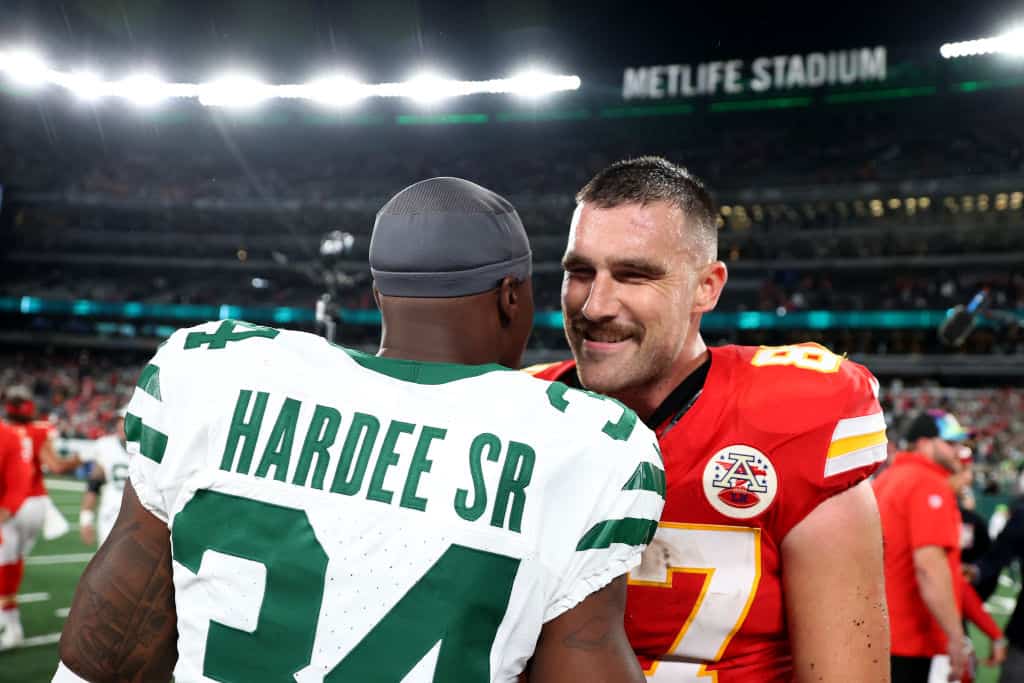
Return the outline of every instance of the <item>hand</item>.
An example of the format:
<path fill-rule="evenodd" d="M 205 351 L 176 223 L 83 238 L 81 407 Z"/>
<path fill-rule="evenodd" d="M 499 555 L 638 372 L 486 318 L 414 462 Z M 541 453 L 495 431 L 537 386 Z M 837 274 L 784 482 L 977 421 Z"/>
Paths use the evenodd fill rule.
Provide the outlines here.
<path fill-rule="evenodd" d="M 947 681 L 959 683 L 962 679 L 968 667 L 969 655 L 971 651 L 970 641 L 961 633 L 957 636 L 949 638 L 949 645 L 950 670 Z"/>
<path fill-rule="evenodd" d="M 962 566 L 962 573 L 969 583 L 975 583 L 978 579 L 980 575 L 980 571 L 977 565 L 973 564 L 966 564 Z"/>
<path fill-rule="evenodd" d="M 91 546 L 95 545 L 96 541 L 96 537 L 95 526 L 90 525 L 80 527 L 80 534 L 82 542 L 86 545 Z"/>
<path fill-rule="evenodd" d="M 984 661 L 984 665 L 988 667 L 994 667 L 1001 666 L 1006 660 L 1008 653 L 1008 644 L 1005 639 L 1001 639 L 992 642 L 989 657 Z"/>

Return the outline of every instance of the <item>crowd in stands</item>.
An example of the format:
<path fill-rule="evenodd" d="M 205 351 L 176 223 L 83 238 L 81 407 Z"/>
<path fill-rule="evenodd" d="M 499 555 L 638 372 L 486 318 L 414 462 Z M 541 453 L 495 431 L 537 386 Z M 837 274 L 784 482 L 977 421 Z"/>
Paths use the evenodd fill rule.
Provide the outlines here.
<path fill-rule="evenodd" d="M 0 396 L 8 387 L 19 386 L 28 387 L 34 394 L 38 415 L 53 422 L 62 437 L 69 438 L 95 439 L 113 432 L 117 410 L 127 404 L 142 366 L 138 360 L 84 351 L 80 353 L 42 352 L 41 351 L 0 354 Z"/>
<path fill-rule="evenodd" d="M 900 382 L 895 382 L 882 392 L 882 403 L 886 411 L 891 434 L 899 433 L 906 419 L 924 410 L 941 409 L 953 412 L 972 434 L 969 445 L 973 448 L 979 487 L 991 493 L 1024 493 L 1019 484 L 1024 466 L 1024 390 L 1005 388 L 999 389 L 955 388 L 934 386 L 906 387 Z"/>
<path fill-rule="evenodd" d="M 28 386 L 34 394 L 40 415 L 52 420 L 62 437 L 93 439 L 112 431 L 116 410 L 129 401 L 139 372 L 145 361 L 146 352 L 123 352 L 99 351 L 75 353 L 55 351 L 44 351 L 0 354 L 0 389 L 16 385 Z M 983 484 L 1000 492 L 1014 493 L 1019 472 L 1024 468 L 1024 390 L 1017 388 L 954 388 L 935 385 L 909 386 L 898 380 L 884 384 L 881 396 L 893 440 L 897 440 L 905 419 L 923 410 L 940 408 L 951 411 L 974 433 L 972 442 Z"/>
<path fill-rule="evenodd" d="M 643 122 L 600 119 L 424 129 L 389 125 L 372 127 L 316 125 L 297 121 L 274 125 L 261 124 L 258 118 L 227 124 L 200 115 L 184 125 L 118 119 L 107 123 L 117 134 L 106 135 L 79 117 L 63 126 L 59 110 L 46 127 L 19 112 L 8 112 L 0 137 L 0 181 L 19 191 L 80 194 L 170 202 L 301 198 L 316 201 L 343 196 L 386 197 L 405 184 L 438 174 L 468 177 L 507 194 L 572 194 L 595 172 L 618 158 L 656 152 L 687 165 L 716 189 L 1024 173 L 1024 136 L 1014 121 L 1014 103 L 989 108 L 979 103 L 947 115 L 924 102 L 895 111 L 867 109 L 821 109 L 693 119 L 654 118 Z"/>

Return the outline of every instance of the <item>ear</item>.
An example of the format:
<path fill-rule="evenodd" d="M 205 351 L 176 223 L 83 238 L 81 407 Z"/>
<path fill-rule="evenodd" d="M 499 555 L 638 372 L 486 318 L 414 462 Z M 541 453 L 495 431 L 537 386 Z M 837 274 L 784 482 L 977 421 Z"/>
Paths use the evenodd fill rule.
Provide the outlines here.
<path fill-rule="evenodd" d="M 517 316 L 521 302 L 520 300 L 519 283 L 513 276 L 506 276 L 502 280 L 497 289 L 497 303 L 499 319 L 502 328 L 507 328 Z"/>
<path fill-rule="evenodd" d="M 698 275 L 698 281 L 694 299 L 694 312 L 699 313 L 709 312 L 716 307 L 728 278 L 727 266 L 721 261 L 714 261 L 703 268 Z"/>

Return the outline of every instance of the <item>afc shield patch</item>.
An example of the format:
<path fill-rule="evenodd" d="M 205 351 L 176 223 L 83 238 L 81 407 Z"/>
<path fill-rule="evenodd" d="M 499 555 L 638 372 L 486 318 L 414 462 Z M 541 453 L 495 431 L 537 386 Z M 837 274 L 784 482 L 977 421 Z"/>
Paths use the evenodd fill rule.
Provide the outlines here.
<path fill-rule="evenodd" d="M 774 466 L 765 454 L 748 445 L 732 445 L 718 451 L 706 464 L 703 475 L 703 488 L 707 499 L 714 509 L 726 516 L 738 519 L 750 519 L 764 512 L 774 500 L 778 491 L 778 476 Z"/>

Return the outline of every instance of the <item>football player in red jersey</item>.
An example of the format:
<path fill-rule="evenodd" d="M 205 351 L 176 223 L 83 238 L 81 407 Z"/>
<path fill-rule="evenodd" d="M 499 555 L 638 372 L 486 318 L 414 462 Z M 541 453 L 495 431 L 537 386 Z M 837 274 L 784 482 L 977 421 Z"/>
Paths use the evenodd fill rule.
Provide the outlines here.
<path fill-rule="evenodd" d="M 43 480 L 43 465 L 56 474 L 72 470 L 81 463 L 77 458 L 61 459 L 56 453 L 53 441 L 56 429 L 47 421 L 36 419 L 36 412 L 31 393 L 25 387 L 13 387 L 6 392 L 6 416 L 19 444 L 20 455 L 29 474 L 27 496 L 17 512 L 5 525 L 3 533 L 4 538 L 0 545 L 0 627 L 4 634 L 0 647 L 13 647 L 21 640 L 23 633 L 16 596 L 24 574 L 24 557 L 29 554 L 43 529 L 50 504 Z"/>
<path fill-rule="evenodd" d="M 613 396 L 635 410 L 658 433 L 666 467 L 667 495 L 662 521 L 640 567 L 630 575 L 626 622 L 630 640 L 650 681 L 736 683 L 798 681 L 889 681 L 889 642 L 878 509 L 867 478 L 886 457 L 885 423 L 877 398 L 877 382 L 868 370 L 813 343 L 778 347 L 706 346 L 699 329 L 701 316 L 715 307 L 727 278 L 726 266 L 717 259 L 716 214 L 701 181 L 661 158 L 647 157 L 614 164 L 594 177 L 578 195 L 565 257 L 562 297 L 565 331 L 575 359 L 538 369 L 535 374 Z"/>
<path fill-rule="evenodd" d="M 0 565 L 5 561 L 5 556 L 15 556 L 18 537 L 18 532 L 14 519 L 21 509 L 28 494 L 31 481 L 31 469 L 23 457 L 22 439 L 13 428 L 0 421 Z M 16 646 L 23 638 L 20 621 L 4 599 L 0 603 L 0 651 Z M 7 587 L 4 583 L 12 583 L 14 579 L 13 573 L 9 576 L 0 568 L 0 596 L 9 591 L 13 595 L 16 591 L 13 585 Z"/>

